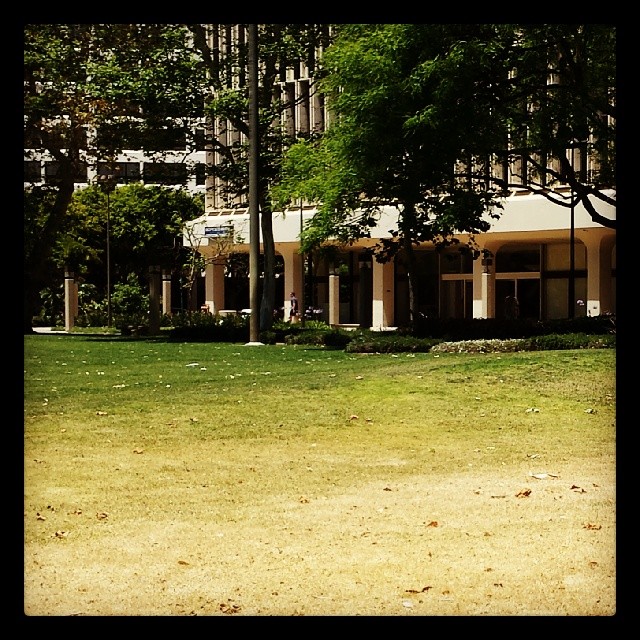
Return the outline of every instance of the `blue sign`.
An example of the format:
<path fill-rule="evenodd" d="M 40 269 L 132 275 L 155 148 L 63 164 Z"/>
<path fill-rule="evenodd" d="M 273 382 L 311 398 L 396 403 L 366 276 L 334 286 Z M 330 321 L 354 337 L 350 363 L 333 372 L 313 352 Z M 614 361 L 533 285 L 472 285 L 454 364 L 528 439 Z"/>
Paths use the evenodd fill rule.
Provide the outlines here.
<path fill-rule="evenodd" d="M 218 226 L 214 227 L 204 227 L 204 235 L 207 237 L 221 237 L 230 235 L 232 231 L 232 226 Z"/>

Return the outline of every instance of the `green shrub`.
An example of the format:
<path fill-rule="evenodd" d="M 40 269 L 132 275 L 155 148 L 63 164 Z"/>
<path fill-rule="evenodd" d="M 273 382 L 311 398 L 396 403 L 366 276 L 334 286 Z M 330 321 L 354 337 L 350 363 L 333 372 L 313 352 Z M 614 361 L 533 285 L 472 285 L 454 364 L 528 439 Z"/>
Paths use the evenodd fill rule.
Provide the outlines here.
<path fill-rule="evenodd" d="M 592 335 L 584 333 L 576 333 L 574 334 L 553 334 L 534 337 L 527 341 L 529 350 L 553 350 L 576 349 L 611 348 L 615 348 L 616 344 L 616 334 Z"/>
<path fill-rule="evenodd" d="M 416 337 L 440 338 L 448 341 L 532 338 L 530 337 L 554 334 L 569 334 L 582 333 L 590 335 L 602 335 L 615 332 L 616 324 L 614 315 L 606 314 L 598 316 L 588 316 L 571 319 L 561 319 L 541 321 L 526 318 L 516 319 L 487 318 L 479 319 L 455 319 L 421 318 L 411 326 L 398 328 L 399 333 Z"/>
<path fill-rule="evenodd" d="M 171 340 L 218 342 L 246 342 L 249 338 L 249 316 L 240 314 L 222 316 L 200 311 L 179 313 L 172 316 L 172 326 L 168 333 Z"/>
<path fill-rule="evenodd" d="M 416 338 L 410 336 L 371 332 L 360 332 L 348 342 L 345 348 L 346 352 L 357 353 L 379 353 L 418 352 L 425 353 L 430 351 L 432 347 L 440 342 L 440 339 L 424 338 Z"/>
<path fill-rule="evenodd" d="M 528 342 L 524 339 L 509 339 L 505 340 L 495 339 L 490 339 L 486 340 L 443 341 L 433 346 L 431 351 L 435 353 L 483 353 L 506 352 L 515 352 L 528 350 Z"/>

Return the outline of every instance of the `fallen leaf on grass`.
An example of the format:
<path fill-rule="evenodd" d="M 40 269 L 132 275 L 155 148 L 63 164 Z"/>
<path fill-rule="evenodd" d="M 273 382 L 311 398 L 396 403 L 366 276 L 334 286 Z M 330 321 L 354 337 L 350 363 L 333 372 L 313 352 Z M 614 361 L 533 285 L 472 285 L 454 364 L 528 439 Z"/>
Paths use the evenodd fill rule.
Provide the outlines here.
<path fill-rule="evenodd" d="M 586 493 L 586 490 L 576 485 L 572 485 L 571 487 L 571 491 L 572 490 L 579 493 Z"/>
<path fill-rule="evenodd" d="M 308 498 L 304 496 L 300 496 L 299 501 L 301 503 L 305 504 L 310 502 Z"/>
<path fill-rule="evenodd" d="M 520 497 L 520 498 L 524 497 L 528 497 L 531 493 L 531 489 L 527 488 L 520 490 L 516 495 L 516 497 Z"/>
<path fill-rule="evenodd" d="M 105 512 L 99 512 L 96 514 L 96 518 L 99 520 L 103 520 L 108 518 L 108 514 Z"/>
<path fill-rule="evenodd" d="M 104 416 L 108 415 L 107 412 L 103 411 L 98 411 L 97 410 L 96 415 L 100 416 Z"/>
<path fill-rule="evenodd" d="M 55 532 L 52 537 L 61 538 L 66 538 L 68 535 L 68 533 L 69 532 L 60 530 Z"/>
<path fill-rule="evenodd" d="M 431 589 L 432 589 L 432 586 L 426 586 L 419 590 L 411 589 L 407 589 L 406 588 L 405 593 L 411 593 L 416 594 L 426 592 Z"/>
<path fill-rule="evenodd" d="M 584 528 L 590 530 L 600 530 L 602 527 L 602 525 L 589 523 L 585 523 Z"/>
<path fill-rule="evenodd" d="M 42 521 L 46 520 L 46 517 L 40 514 L 41 513 L 36 513 L 36 519 Z"/>
<path fill-rule="evenodd" d="M 189 565 L 188 561 L 180 560 L 179 559 L 178 564 L 183 565 Z"/>
<path fill-rule="evenodd" d="M 134 449 L 133 452 L 135 454 L 140 454 L 144 453 L 144 450 L 140 448 L 136 448 L 138 449 Z"/>
<path fill-rule="evenodd" d="M 240 606 L 235 604 L 230 605 L 226 603 L 221 603 L 219 606 L 220 611 L 226 614 L 234 614 L 240 611 Z"/>
<path fill-rule="evenodd" d="M 439 526 L 437 521 L 431 521 L 425 526 L 430 527 L 431 527 L 435 528 Z"/>

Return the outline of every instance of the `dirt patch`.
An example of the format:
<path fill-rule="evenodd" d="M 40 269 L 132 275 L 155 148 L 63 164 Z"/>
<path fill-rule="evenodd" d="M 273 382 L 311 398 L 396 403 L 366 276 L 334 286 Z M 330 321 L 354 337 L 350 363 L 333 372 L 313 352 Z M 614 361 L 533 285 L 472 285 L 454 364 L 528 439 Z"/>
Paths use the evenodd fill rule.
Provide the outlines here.
<path fill-rule="evenodd" d="M 560 476 L 537 477 L 469 471 L 449 476 L 418 474 L 358 485 L 357 479 L 346 489 L 326 481 L 285 492 L 280 498 L 255 504 L 247 494 L 235 515 L 222 519 L 215 517 L 216 489 L 196 475 L 190 477 L 192 498 L 156 514 L 143 512 L 143 497 L 138 500 L 139 519 L 121 517 L 117 508 L 101 521 L 98 513 L 59 513 L 62 534 L 56 538 L 54 531 L 25 547 L 25 611 L 27 615 L 127 616 L 190 615 L 290 616 L 297 615 L 397 616 L 408 615 L 571 615 L 606 616 L 615 614 L 615 500 L 613 463 L 605 458 L 599 468 L 581 469 L 579 464 L 567 463 Z M 25 511 L 28 529 L 46 523 Z"/>

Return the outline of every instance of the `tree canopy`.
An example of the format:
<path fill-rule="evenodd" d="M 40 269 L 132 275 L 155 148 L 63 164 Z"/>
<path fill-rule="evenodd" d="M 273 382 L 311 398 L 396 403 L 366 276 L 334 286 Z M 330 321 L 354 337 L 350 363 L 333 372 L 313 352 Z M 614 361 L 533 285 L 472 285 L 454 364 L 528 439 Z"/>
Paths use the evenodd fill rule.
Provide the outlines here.
<path fill-rule="evenodd" d="M 297 138 L 308 139 L 314 135 L 314 131 L 289 130 L 285 124 L 287 113 L 294 113 L 300 97 L 282 90 L 288 73 L 304 62 L 312 78 L 315 74 L 317 62 L 316 53 L 330 43 L 329 25 L 307 24 L 260 24 L 258 28 L 258 51 L 259 69 L 257 105 L 259 122 L 258 193 L 264 260 L 264 276 L 260 314 L 260 330 L 268 329 L 272 325 L 275 305 L 275 248 L 272 225 L 273 208 L 268 191 L 279 182 L 283 153 Z M 209 91 L 205 112 L 217 129 L 217 134 L 207 140 L 220 160 L 208 168 L 209 175 L 219 179 L 218 194 L 225 206 L 246 208 L 248 189 L 249 132 L 248 41 L 243 25 L 190 25 L 194 44 L 206 72 Z M 214 27 L 211 39 L 208 27 Z M 234 32 L 233 26 L 240 27 Z"/>
<path fill-rule="evenodd" d="M 40 215 L 41 226 L 39 235 L 28 234 L 34 247 L 25 257 L 24 274 L 24 328 L 29 333 L 39 290 L 50 282 L 49 262 L 60 234 L 65 230 L 67 211 L 73 195 L 75 183 L 87 182 L 87 167 L 100 170 L 100 165 L 107 167 L 123 148 L 143 149 L 158 156 L 169 147 L 165 142 L 178 134 L 192 137 L 189 119 L 202 113 L 203 95 L 202 70 L 187 44 L 187 30 L 180 25 L 73 24 L 27 24 L 24 28 L 24 149 L 47 155 L 57 164 L 55 182 L 48 190 L 46 215 Z M 25 225 L 34 216 L 25 214 Z M 27 198 L 25 208 L 34 200 Z"/>
<path fill-rule="evenodd" d="M 413 214 L 414 203 L 426 214 L 415 228 L 410 221 L 411 241 L 444 239 L 453 229 L 459 232 L 482 230 L 482 210 L 496 213 L 501 198 L 509 189 L 525 187 L 568 207 L 572 202 L 557 186 L 568 186 L 597 222 L 614 227 L 616 222 L 599 215 L 598 202 L 615 203 L 615 28 L 607 25 L 350 25 L 341 25 L 338 37 L 322 58 L 322 90 L 336 119 L 320 142 L 302 143 L 289 151 L 282 182 L 272 193 L 279 205 L 300 195 L 319 202 L 320 213 L 305 234 L 308 247 L 330 237 L 346 239 L 366 235 L 372 213 L 383 204 L 396 204 Z M 355 219 L 351 214 L 357 210 L 364 213 Z"/>

